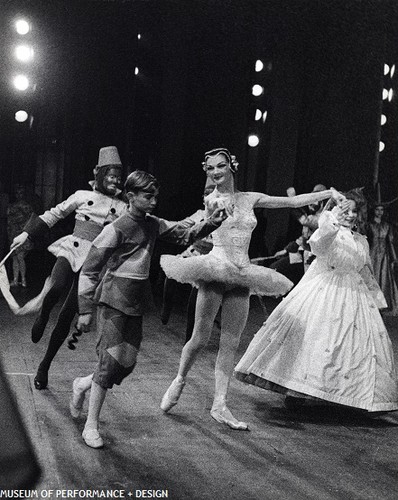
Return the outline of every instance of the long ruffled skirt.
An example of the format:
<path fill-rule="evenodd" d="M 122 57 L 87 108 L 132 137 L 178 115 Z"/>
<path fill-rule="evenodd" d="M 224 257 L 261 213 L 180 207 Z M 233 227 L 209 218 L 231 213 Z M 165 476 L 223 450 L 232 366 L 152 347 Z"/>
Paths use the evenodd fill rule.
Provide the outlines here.
<path fill-rule="evenodd" d="M 358 274 L 329 272 L 317 274 L 310 271 L 273 312 L 255 336 L 235 369 L 235 375 L 240 381 L 287 394 L 299 394 L 370 411 L 389 411 L 398 409 L 398 397 L 397 376 L 391 342 L 379 312 L 370 293 Z"/>

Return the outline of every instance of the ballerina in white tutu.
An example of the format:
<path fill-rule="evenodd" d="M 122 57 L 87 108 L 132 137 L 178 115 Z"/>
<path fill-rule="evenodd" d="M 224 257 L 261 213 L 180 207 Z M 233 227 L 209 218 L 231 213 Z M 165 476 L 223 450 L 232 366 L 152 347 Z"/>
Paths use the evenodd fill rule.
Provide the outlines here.
<path fill-rule="evenodd" d="M 251 294 L 278 296 L 285 295 L 292 287 L 292 282 L 276 271 L 251 264 L 248 254 L 248 250 L 252 232 L 256 225 L 256 219 L 253 208 L 263 208 L 300 207 L 329 198 L 333 195 L 339 197 L 337 191 L 331 189 L 320 192 L 287 197 L 277 197 L 255 192 L 240 192 L 235 189 L 234 175 L 239 165 L 227 149 L 219 148 L 205 153 L 204 169 L 207 175 L 215 185 L 215 190 L 204 200 L 211 211 L 216 207 L 225 207 L 229 216 L 213 234 L 213 248 L 209 254 L 185 259 L 169 255 L 162 256 L 161 265 L 167 276 L 183 283 L 189 283 L 199 288 L 198 294 L 193 335 L 183 348 L 178 374 L 169 387 L 162 400 L 161 409 L 167 413 L 177 403 L 185 384 L 185 379 L 199 352 L 207 343 L 210 337 L 214 320 L 218 310 L 222 306 L 220 345 L 215 368 L 215 392 L 211 415 L 214 419 L 235 429 L 247 430 L 249 425 L 234 418 L 226 404 L 228 388 L 233 371 L 234 361 L 241 334 L 245 326 L 249 310 L 249 298 Z"/>
<path fill-rule="evenodd" d="M 384 412 L 398 409 L 397 375 L 391 342 L 378 309 L 385 307 L 384 297 L 372 274 L 367 239 L 353 229 L 357 216 L 357 204 L 355 199 L 347 199 L 341 205 L 323 213 L 320 218 L 318 230 L 312 235 L 309 241 L 316 258 L 300 282 L 273 312 L 256 335 L 235 369 L 235 376 L 244 382 L 285 394 L 290 405 L 299 403 L 304 404 L 306 399 L 319 399 L 372 412 Z M 347 193 L 347 197 L 356 198 Z"/>

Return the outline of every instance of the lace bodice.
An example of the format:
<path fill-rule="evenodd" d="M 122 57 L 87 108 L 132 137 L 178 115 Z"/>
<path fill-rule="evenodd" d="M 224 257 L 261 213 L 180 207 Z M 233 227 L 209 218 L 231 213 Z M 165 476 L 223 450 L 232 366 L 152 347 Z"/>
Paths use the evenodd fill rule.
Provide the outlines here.
<path fill-rule="evenodd" d="M 228 217 L 221 225 L 221 226 L 212 233 L 213 241 L 213 248 L 210 253 L 218 258 L 228 260 L 239 267 L 244 267 L 250 264 L 248 252 L 252 233 L 257 224 L 257 220 L 253 211 L 253 205 L 249 196 L 245 193 L 238 192 L 229 197 L 234 206 L 233 215 Z"/>

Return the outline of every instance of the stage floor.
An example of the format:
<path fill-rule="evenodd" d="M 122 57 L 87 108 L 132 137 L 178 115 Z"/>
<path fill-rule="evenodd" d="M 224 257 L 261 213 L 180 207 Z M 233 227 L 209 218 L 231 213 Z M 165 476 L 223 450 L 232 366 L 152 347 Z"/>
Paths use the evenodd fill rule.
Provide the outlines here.
<path fill-rule="evenodd" d="M 109 392 L 103 408 L 101 428 L 106 447 L 98 451 L 87 447 L 81 437 L 85 417 L 73 421 L 68 411 L 73 378 L 91 373 L 96 363 L 95 333 L 84 334 L 75 351 L 62 347 L 51 368 L 48 390 L 39 391 L 34 388 L 33 381 L 36 369 L 49 340 L 49 327 L 38 345 L 31 342 L 29 333 L 34 317 L 15 317 L 0 299 L 1 332 L 0 349 L 4 371 L 15 396 L 43 473 L 33 488 L 40 497 L 56 498 L 54 490 L 78 490 L 58 494 L 58 498 L 87 498 L 92 494 L 101 497 L 95 491 L 126 498 L 158 498 L 211 500 L 343 499 L 396 500 L 398 490 L 398 412 L 375 419 L 347 409 L 332 407 L 313 407 L 294 410 L 285 409 L 283 396 L 245 385 L 234 379 L 231 384 L 230 407 L 236 417 L 250 423 L 250 432 L 232 430 L 214 421 L 210 416 L 214 379 L 213 374 L 219 331 L 215 326 L 211 340 L 192 370 L 179 404 L 167 416 L 160 410 L 159 404 L 163 394 L 176 372 L 184 336 L 185 320 L 183 307 L 177 307 L 166 327 L 160 323 L 158 307 L 152 302 L 144 322 L 144 338 L 136 370 L 122 385 Z M 240 346 L 241 354 L 264 319 L 264 312 L 256 296 L 252 301 L 249 321 Z M 397 356 L 398 352 L 398 319 L 388 318 L 386 322 Z"/>

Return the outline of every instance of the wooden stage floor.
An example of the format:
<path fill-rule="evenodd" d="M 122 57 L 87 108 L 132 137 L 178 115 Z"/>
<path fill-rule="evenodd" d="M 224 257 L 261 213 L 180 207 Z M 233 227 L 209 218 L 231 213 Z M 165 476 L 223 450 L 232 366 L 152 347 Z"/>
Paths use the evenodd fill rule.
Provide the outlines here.
<path fill-rule="evenodd" d="M 194 367 L 179 404 L 168 416 L 159 409 L 161 397 L 176 372 L 183 339 L 185 321 L 183 308 L 174 312 L 167 326 L 161 324 L 157 307 L 152 304 L 144 322 L 144 340 L 135 372 L 120 386 L 109 392 L 103 409 L 101 426 L 105 447 L 101 451 L 88 448 L 80 438 L 85 418 L 74 420 L 70 417 L 68 407 L 73 378 L 87 374 L 95 367 L 95 332 L 82 337 L 75 352 L 71 351 L 64 344 L 53 364 L 47 390 L 37 391 L 32 383 L 35 371 L 49 339 L 48 329 L 40 343 L 34 345 L 29 338 L 33 317 L 15 317 L 0 299 L 1 334 L 0 339 L 1 358 L 6 377 L 14 393 L 42 469 L 42 474 L 33 488 L 41 498 L 55 496 L 50 490 L 78 490 L 62 493 L 70 498 L 86 498 L 95 490 L 122 495 L 126 498 L 156 498 L 216 500 L 299 500 L 303 499 L 396 500 L 398 496 L 398 412 L 374 419 L 347 409 L 332 407 L 312 407 L 294 411 L 285 408 L 282 396 L 243 384 L 233 379 L 230 393 L 230 407 L 237 417 L 250 423 L 250 432 L 234 431 L 215 422 L 209 415 L 213 389 L 213 369 L 217 349 L 218 331 L 215 326 L 210 343 Z M 241 354 L 264 319 L 264 313 L 255 297 L 252 302 L 249 322 L 243 336 L 240 349 Z M 387 324 L 397 355 L 398 351 L 398 319 L 388 319 Z"/>

